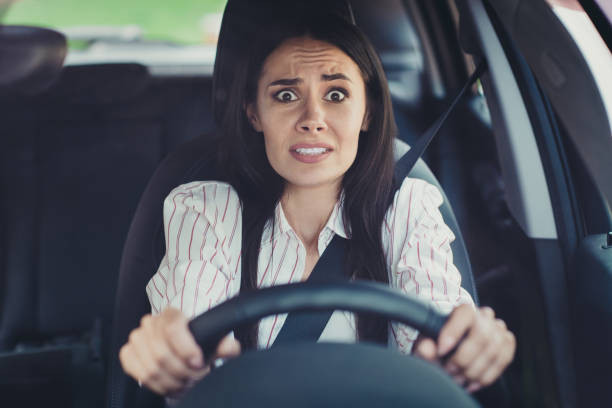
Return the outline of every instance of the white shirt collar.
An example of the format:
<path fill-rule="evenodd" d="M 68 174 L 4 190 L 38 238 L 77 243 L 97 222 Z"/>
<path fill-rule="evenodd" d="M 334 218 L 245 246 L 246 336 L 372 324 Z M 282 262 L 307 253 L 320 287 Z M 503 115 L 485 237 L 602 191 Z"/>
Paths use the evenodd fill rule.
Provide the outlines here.
<path fill-rule="evenodd" d="M 343 215 L 344 192 L 342 192 L 340 198 L 336 203 L 330 216 L 320 234 L 320 236 L 331 233 L 339 235 L 343 238 L 347 238 L 347 229 L 350 233 L 350 229 L 346 228 L 344 224 Z M 297 235 L 287 220 L 280 201 L 275 208 L 273 236 L 277 236 L 280 234 L 290 234 L 297 238 Z M 262 243 L 263 245 L 271 243 L 272 236 L 270 235 L 272 228 L 272 224 L 269 220 L 264 229 Z"/>

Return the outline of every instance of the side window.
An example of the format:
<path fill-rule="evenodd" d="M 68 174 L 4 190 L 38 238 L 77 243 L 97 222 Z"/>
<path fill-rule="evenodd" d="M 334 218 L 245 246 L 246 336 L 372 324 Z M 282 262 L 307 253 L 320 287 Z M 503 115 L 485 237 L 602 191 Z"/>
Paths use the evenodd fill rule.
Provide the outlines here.
<path fill-rule="evenodd" d="M 572 37 L 579 48 L 589 67 L 593 75 L 606 108 L 610 124 L 612 124 L 612 54 L 592 22 L 590 18 L 577 0 L 546 0 L 550 5 L 557 16 Z M 604 12 L 609 12 L 609 18 L 612 22 L 612 3 L 602 1 L 598 3 Z M 612 129 L 610 135 L 612 138 Z"/>

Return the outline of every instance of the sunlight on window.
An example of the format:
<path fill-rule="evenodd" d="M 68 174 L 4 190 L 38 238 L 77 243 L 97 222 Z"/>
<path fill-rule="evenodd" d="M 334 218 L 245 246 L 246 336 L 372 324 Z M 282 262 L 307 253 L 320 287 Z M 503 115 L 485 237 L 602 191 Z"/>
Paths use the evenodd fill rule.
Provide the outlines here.
<path fill-rule="evenodd" d="M 164 42 L 189 45 L 202 44 L 216 44 L 222 15 L 226 0 L 176 0 L 171 2 L 159 0 L 107 0 L 95 2 L 79 0 L 0 0 L 10 5 L 4 16 L 4 24 L 34 25 L 75 33 L 80 37 L 89 36 L 92 41 L 101 38 L 105 40 L 121 41 L 125 31 L 138 27 L 140 35 L 137 40 Z"/>
<path fill-rule="evenodd" d="M 608 114 L 609 123 L 612 125 L 612 54 L 601 37 L 588 16 L 580 5 L 577 0 L 547 0 L 560 20 L 564 25 L 576 43 L 584 57 L 594 77 L 598 87 Z"/>

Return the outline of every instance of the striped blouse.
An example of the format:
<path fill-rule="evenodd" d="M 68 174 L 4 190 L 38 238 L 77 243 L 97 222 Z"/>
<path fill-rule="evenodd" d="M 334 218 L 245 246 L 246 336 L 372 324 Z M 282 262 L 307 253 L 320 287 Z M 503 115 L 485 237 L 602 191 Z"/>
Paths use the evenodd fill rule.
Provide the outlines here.
<path fill-rule="evenodd" d="M 213 181 L 198 181 L 179 186 L 170 193 L 164 203 L 164 221 L 166 244 L 166 253 L 156 273 L 145 287 L 154 315 L 169 306 L 177 308 L 192 318 L 239 293 L 241 270 L 241 207 L 237 193 L 229 184 Z M 447 313 L 460 304 L 473 302 L 469 294 L 460 286 L 461 277 L 454 265 L 450 244 L 454 239 L 454 235 L 444 222 L 438 209 L 443 199 L 437 188 L 419 179 L 405 178 L 386 214 L 382 228 L 382 241 L 388 267 L 390 285 L 404 292 L 432 302 L 441 312 Z M 298 282 L 302 279 L 306 258 L 306 249 L 288 222 L 279 203 L 275 211 L 275 222 L 268 222 L 263 231 L 258 262 L 258 288 Z M 356 338 L 355 319 L 351 312 L 335 311 L 319 340 L 354 342 Z M 347 238 L 340 199 L 318 237 L 318 251 L 320 256 L 335 234 Z M 260 321 L 258 344 L 259 348 L 267 348 L 273 343 L 286 318 L 285 314 L 268 317 Z M 418 334 L 417 330 L 398 324 L 391 324 L 389 331 L 389 344 L 408 354 Z"/>

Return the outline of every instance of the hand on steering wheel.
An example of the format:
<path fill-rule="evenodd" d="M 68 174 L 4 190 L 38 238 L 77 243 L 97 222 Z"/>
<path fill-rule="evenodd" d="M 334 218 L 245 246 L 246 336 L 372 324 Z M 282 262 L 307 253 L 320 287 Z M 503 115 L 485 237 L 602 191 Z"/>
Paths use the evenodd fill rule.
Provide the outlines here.
<path fill-rule="evenodd" d="M 430 338 L 421 335 L 415 345 L 414 354 L 431 362 L 437 362 L 447 371 L 460 386 L 465 386 L 468 392 L 474 392 L 492 383 L 497 379 L 512 360 L 516 349 L 516 341 L 514 336 L 507 328 L 503 321 L 495 318 L 494 311 L 488 307 L 483 307 L 476 309 L 469 305 L 461 305 L 454 310 L 440 332 L 437 342 Z"/>
<path fill-rule="evenodd" d="M 121 348 L 119 356 L 124 370 L 137 381 L 158 394 L 173 397 L 179 396 L 210 372 L 212 362 L 217 358 L 227 358 L 234 357 L 240 354 L 240 344 L 231 336 L 227 336 L 218 343 L 214 354 L 206 358 L 188 328 L 188 319 L 178 309 L 168 308 L 159 315 L 155 316 L 148 314 L 142 318 L 140 326 L 132 331 L 126 344 Z"/>

